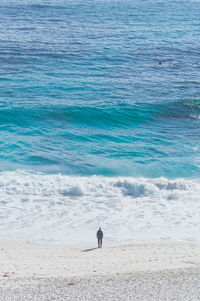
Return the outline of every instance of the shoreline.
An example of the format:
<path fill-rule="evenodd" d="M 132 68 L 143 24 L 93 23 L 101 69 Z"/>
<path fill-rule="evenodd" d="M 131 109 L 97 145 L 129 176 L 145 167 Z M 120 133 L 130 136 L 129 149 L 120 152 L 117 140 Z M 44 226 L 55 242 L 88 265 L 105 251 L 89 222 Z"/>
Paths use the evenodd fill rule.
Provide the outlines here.
<path fill-rule="evenodd" d="M 138 243 L 127 245 L 105 246 L 99 248 L 92 246 L 76 246 L 48 244 L 24 243 L 19 243 L 7 242 L 5 243 L 0 243 L 0 267 L 1 275 L 8 273 L 16 277 L 79 277 L 105 276 L 121 274 L 150 271 L 158 271 L 189 268 L 200 267 L 200 243 L 178 242 L 156 242 Z"/>
<path fill-rule="evenodd" d="M 41 244 L 23 243 L 9 243 L 0 243 L 0 301 L 20 301 L 35 300 L 40 301 L 53 300 L 60 301 L 69 300 L 73 301 L 78 300 L 103 300 L 113 301 L 116 300 L 163 300 L 182 300 L 195 301 L 199 300 L 200 292 L 200 243 L 168 242 L 139 243 L 130 245 L 110 246 L 106 246 L 101 249 L 91 247 Z"/>

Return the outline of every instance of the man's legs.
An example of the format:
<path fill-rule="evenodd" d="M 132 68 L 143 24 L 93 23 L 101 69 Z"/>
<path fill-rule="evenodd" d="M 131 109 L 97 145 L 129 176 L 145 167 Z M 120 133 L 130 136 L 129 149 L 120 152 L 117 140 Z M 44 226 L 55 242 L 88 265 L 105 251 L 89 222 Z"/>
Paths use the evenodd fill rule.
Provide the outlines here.
<path fill-rule="evenodd" d="M 99 246 L 102 247 L 102 238 L 100 238 L 99 241 Z"/>
<path fill-rule="evenodd" d="M 98 247 L 102 247 L 102 238 L 98 238 Z"/>

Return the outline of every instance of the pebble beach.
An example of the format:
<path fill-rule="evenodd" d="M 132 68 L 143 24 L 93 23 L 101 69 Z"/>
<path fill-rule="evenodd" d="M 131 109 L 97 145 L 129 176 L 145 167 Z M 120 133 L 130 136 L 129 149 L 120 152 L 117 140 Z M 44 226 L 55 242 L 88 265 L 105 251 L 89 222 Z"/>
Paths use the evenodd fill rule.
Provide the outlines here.
<path fill-rule="evenodd" d="M 5 301 L 41 300 L 45 301 L 54 300 L 93 300 L 95 301 L 102 300 L 174 300 L 178 301 L 185 300 L 191 301 L 200 299 L 200 244 L 194 243 L 154 243 L 138 244 L 118 246 L 107 246 L 101 249 L 92 247 L 88 248 L 59 245 L 45 245 L 25 243 L 0 243 L 0 300 Z"/>

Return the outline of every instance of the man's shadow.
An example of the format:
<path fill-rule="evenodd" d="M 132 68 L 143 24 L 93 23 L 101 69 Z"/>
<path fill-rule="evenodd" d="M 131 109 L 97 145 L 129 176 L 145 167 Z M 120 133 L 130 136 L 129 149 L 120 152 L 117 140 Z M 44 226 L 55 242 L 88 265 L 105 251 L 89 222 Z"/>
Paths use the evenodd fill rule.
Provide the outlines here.
<path fill-rule="evenodd" d="M 98 247 L 94 247 L 96 248 L 84 249 L 86 250 L 81 250 L 81 252 L 88 252 L 98 249 Z"/>

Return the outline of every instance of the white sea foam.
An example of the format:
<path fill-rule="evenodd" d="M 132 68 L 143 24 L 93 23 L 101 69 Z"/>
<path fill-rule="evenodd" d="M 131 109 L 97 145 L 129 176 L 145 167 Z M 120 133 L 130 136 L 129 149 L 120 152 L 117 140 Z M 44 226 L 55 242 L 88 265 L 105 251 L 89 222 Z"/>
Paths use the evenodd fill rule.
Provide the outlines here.
<path fill-rule="evenodd" d="M 100 226 L 104 229 L 106 243 L 124 243 L 138 241 L 163 240 L 187 240 L 200 241 L 200 225 L 199 221 L 200 203 L 199 197 L 200 193 L 200 180 L 191 180 L 183 179 L 169 180 L 165 178 L 152 179 L 123 177 L 110 178 L 97 176 L 85 177 L 75 177 L 57 174 L 53 175 L 37 174 L 20 171 L 0 173 L 0 240 L 26 241 L 41 242 L 39 241 L 66 243 L 66 244 L 89 243 L 94 242 L 96 229 Z"/>

